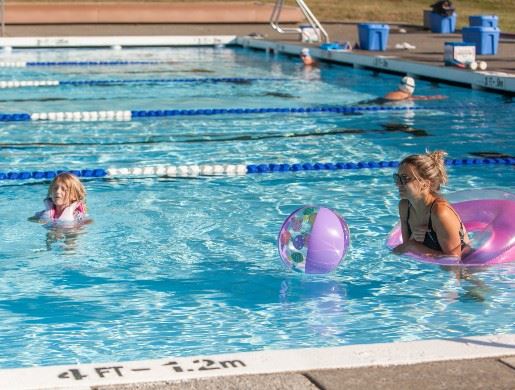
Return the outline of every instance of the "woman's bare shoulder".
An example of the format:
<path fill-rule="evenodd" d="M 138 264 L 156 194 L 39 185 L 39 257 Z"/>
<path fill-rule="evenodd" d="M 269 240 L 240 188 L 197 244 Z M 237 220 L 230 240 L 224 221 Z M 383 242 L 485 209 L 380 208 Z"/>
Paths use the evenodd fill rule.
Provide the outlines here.
<path fill-rule="evenodd" d="M 439 198 L 435 203 L 432 210 L 432 215 L 435 219 L 443 222 L 446 221 L 459 221 L 458 215 L 449 202 L 444 199 Z"/>

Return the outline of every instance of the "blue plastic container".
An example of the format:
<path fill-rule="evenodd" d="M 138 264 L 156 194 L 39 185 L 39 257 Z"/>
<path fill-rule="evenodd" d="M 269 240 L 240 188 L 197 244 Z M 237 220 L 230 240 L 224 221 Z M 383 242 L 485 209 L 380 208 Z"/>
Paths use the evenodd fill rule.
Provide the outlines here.
<path fill-rule="evenodd" d="M 458 14 L 454 13 L 450 16 L 443 16 L 432 12 L 430 15 L 430 28 L 433 33 L 453 33 L 456 28 L 456 20 Z"/>
<path fill-rule="evenodd" d="M 495 15 L 482 15 L 478 16 L 469 16 L 469 25 L 471 26 L 488 27 L 498 27 L 498 17 Z"/>
<path fill-rule="evenodd" d="M 499 28 L 495 27 L 484 27 L 474 26 L 472 27 L 463 27 L 462 32 L 463 41 L 467 42 L 471 42 L 475 44 L 476 48 L 476 54 L 483 55 L 496 55 L 498 48 L 500 33 Z"/>
<path fill-rule="evenodd" d="M 389 26 L 384 24 L 370 24 L 362 23 L 358 25 L 358 32 L 360 49 L 364 50 L 377 51 L 385 51 L 387 47 L 388 41 L 389 30 Z"/>

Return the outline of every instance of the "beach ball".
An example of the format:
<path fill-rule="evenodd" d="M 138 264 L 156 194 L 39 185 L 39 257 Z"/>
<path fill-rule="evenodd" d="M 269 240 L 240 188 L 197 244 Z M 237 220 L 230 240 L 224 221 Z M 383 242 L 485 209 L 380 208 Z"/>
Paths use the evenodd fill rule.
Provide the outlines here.
<path fill-rule="evenodd" d="M 344 258 L 350 243 L 350 236 L 348 226 L 344 219 L 336 212 L 326 207 L 310 206 L 302 206 L 287 217 L 280 230 L 278 237 L 278 250 L 283 263 L 289 268 L 312 274 L 320 274 L 329 272 L 335 269 Z"/>

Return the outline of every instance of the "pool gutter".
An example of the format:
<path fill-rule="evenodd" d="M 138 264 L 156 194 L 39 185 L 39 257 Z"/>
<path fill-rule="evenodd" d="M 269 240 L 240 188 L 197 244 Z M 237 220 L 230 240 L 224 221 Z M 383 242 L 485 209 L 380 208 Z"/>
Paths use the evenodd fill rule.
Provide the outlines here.
<path fill-rule="evenodd" d="M 107 363 L 68 365 L 0 370 L 0 388 L 25 390 L 32 389 L 84 389 L 96 386 L 158 382 L 182 381 L 205 378 L 309 371 L 316 370 L 406 365 L 435 362 L 511 356 L 515 355 L 515 334 L 500 334 L 487 336 L 467 337 L 445 340 L 441 339 L 377 344 L 352 345 L 339 347 L 278 350 L 186 357 L 172 357 L 155 360 Z"/>

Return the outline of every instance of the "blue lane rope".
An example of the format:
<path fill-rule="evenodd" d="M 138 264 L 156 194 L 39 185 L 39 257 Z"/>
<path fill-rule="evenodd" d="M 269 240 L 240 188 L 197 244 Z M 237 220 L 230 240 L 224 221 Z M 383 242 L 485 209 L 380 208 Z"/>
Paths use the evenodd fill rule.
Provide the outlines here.
<path fill-rule="evenodd" d="M 225 165 L 202 165 L 155 167 L 117 168 L 104 168 L 73 170 L 41 171 L 0 172 L 0 181 L 10 180 L 51 179 L 63 172 L 69 172 L 79 177 L 88 178 L 113 178 L 127 176 L 143 176 L 147 177 L 178 176 L 182 177 L 203 175 L 207 176 L 220 175 L 242 175 L 260 173 L 313 171 L 328 170 L 332 171 L 339 170 L 378 169 L 395 168 L 399 166 L 399 161 L 363 161 L 361 162 L 337 162 L 297 163 L 290 164 L 284 163 Z M 486 158 L 482 159 L 472 158 L 465 159 L 448 159 L 444 161 L 447 166 L 462 166 L 481 165 L 485 166 L 492 165 L 515 165 L 515 158 Z"/>
<path fill-rule="evenodd" d="M 322 107 L 291 107 L 251 108 L 230 108 L 208 109 L 152 110 L 142 111 L 144 110 L 135 110 L 131 111 L 131 117 L 148 117 L 171 116 L 187 116 L 208 115 L 231 114 L 251 114 L 274 113 L 338 113 L 349 114 L 366 111 L 397 111 L 418 110 L 429 109 L 425 107 L 396 106 L 326 106 Z"/>
<path fill-rule="evenodd" d="M 56 120 L 73 121 L 90 121 L 94 120 L 111 121 L 122 120 L 129 121 L 133 118 L 156 117 L 191 116 L 219 115 L 230 114 L 241 115 L 252 114 L 275 113 L 294 114 L 298 113 L 302 114 L 309 113 L 336 113 L 345 115 L 366 112 L 400 111 L 427 110 L 433 109 L 431 107 L 413 106 L 323 106 L 321 107 L 283 107 L 253 108 L 224 108 L 190 109 L 152 110 L 96 111 L 74 112 L 14 113 L 10 114 L 6 113 L 0 113 L 0 120 L 5 122 L 14 121 L 52 121 Z"/>
<path fill-rule="evenodd" d="M 216 78 L 185 78 L 163 79 L 134 79 L 126 80 L 122 79 L 104 80 L 86 80 L 64 81 L 58 81 L 60 85 L 71 85 L 75 86 L 90 85 L 101 85 L 135 83 L 141 84 L 164 83 L 235 83 L 242 82 L 240 83 L 259 81 L 285 81 L 289 79 L 285 78 L 251 78 L 229 77 L 218 77 Z"/>
<path fill-rule="evenodd" d="M 158 84 L 181 83 L 238 83 L 245 84 L 257 81 L 287 81 L 287 78 L 255 78 L 225 77 L 218 77 L 216 78 L 184 78 L 162 79 L 122 79 L 90 80 L 0 80 L 0 89 L 5 89 L 31 87 L 53 87 L 70 85 L 71 86 L 107 86 L 125 84 Z"/>
<path fill-rule="evenodd" d="M 148 65 L 165 64 L 169 64 L 173 62 L 155 61 L 58 61 L 54 62 L 50 61 L 41 62 L 35 61 L 25 62 L 26 67 L 37 67 L 41 66 L 45 67 L 58 66 L 112 66 L 135 65 Z"/>

